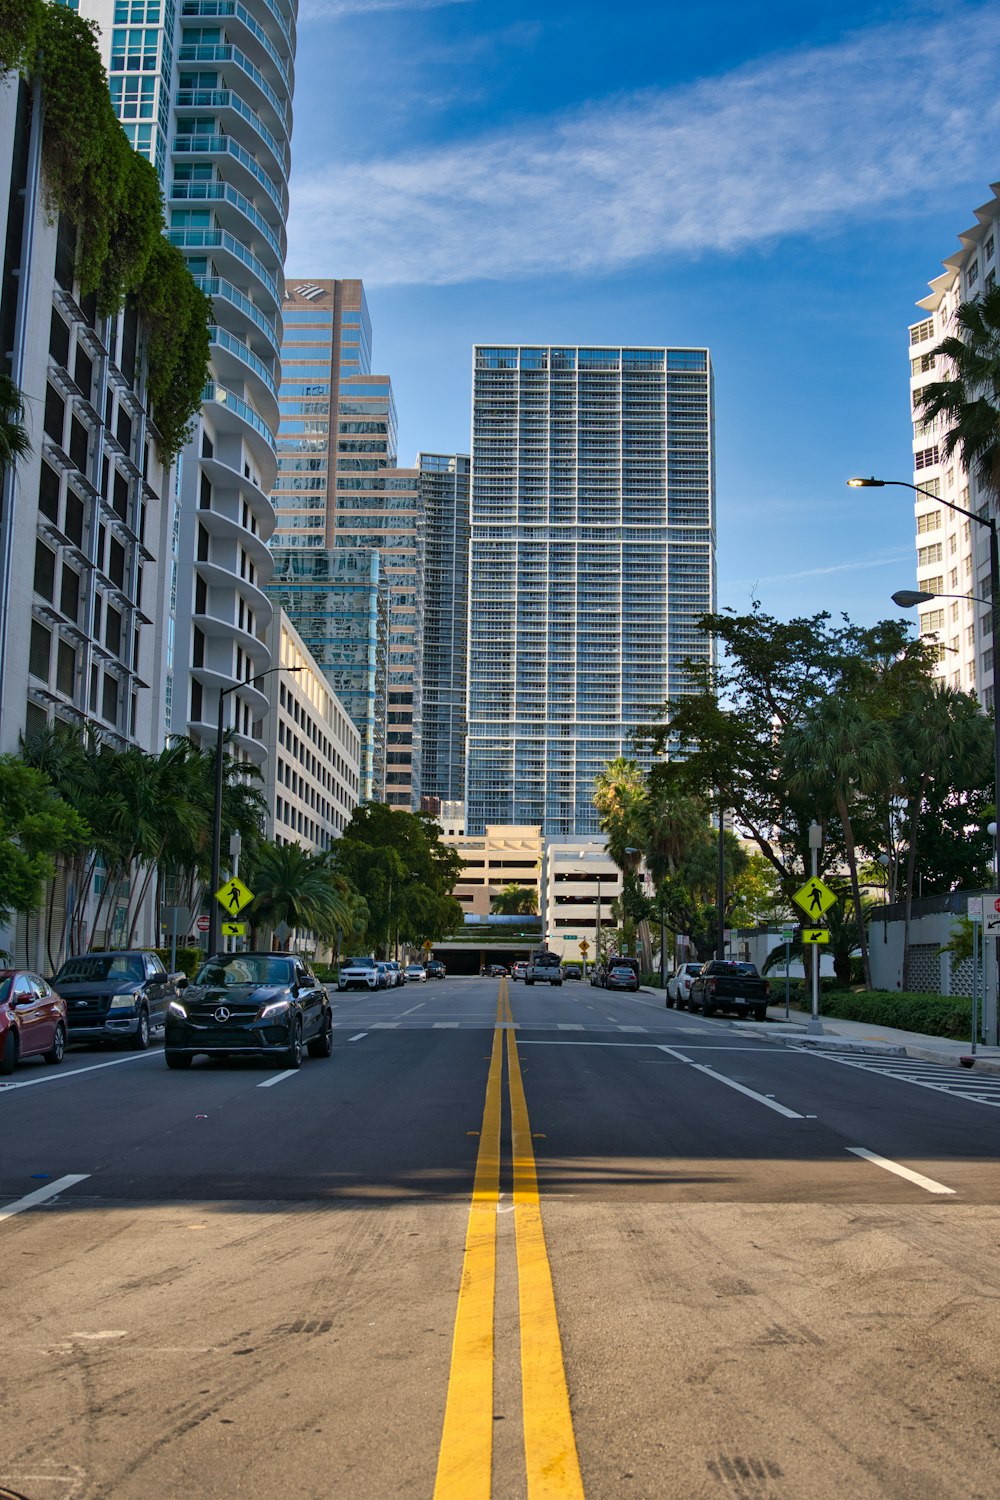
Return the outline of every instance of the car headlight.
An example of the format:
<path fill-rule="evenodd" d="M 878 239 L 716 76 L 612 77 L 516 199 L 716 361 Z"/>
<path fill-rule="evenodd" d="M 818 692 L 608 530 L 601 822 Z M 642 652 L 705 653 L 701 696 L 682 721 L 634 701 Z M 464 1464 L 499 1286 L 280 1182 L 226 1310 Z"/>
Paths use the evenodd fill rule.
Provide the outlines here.
<path fill-rule="evenodd" d="M 137 1001 L 135 995 L 129 994 L 119 994 L 111 997 L 109 1009 L 109 1014 L 122 1013 L 130 1014 L 134 1012 Z"/>
<path fill-rule="evenodd" d="M 284 1015 L 288 1012 L 291 1003 L 287 998 L 281 1000 L 275 1001 L 264 1006 L 258 1011 L 258 1020 L 262 1021 L 279 1017 Z"/>
<path fill-rule="evenodd" d="M 186 1019 L 188 1014 L 184 1006 L 177 1000 L 171 1000 L 168 1005 L 168 1013 Z"/>

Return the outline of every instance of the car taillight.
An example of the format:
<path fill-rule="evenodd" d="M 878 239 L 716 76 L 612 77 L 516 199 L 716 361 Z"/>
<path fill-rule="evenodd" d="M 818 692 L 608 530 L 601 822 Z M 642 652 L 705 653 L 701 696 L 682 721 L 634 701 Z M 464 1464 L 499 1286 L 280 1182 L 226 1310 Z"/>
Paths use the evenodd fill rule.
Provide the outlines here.
<path fill-rule="evenodd" d="M 717 981 L 713 979 L 709 981 L 709 986 L 708 986 L 710 994 L 715 994 L 717 987 Z"/>
<path fill-rule="evenodd" d="M 765 992 L 765 997 L 768 997 L 770 992 L 770 986 L 769 981 L 764 980 Z"/>

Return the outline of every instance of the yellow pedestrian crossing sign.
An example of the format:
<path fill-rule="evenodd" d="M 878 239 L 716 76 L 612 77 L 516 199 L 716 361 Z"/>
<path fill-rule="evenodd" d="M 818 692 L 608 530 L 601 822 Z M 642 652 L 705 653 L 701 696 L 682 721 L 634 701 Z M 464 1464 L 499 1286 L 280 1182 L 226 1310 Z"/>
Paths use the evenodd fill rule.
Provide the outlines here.
<path fill-rule="evenodd" d="M 231 922 L 225 920 L 221 925 L 221 935 L 224 937 L 244 937 L 246 934 L 247 923 L 235 921 Z"/>
<path fill-rule="evenodd" d="M 808 916 L 815 919 L 823 915 L 838 899 L 836 893 L 820 879 L 814 876 L 794 894 L 793 900 L 804 910 Z"/>
<path fill-rule="evenodd" d="M 830 933 L 828 928 L 822 927 L 815 927 L 813 928 L 803 927 L 802 932 L 802 940 L 803 944 L 828 944 L 830 940 Z"/>
<path fill-rule="evenodd" d="M 232 918 L 236 918 L 254 899 L 254 893 L 237 877 L 233 877 L 224 884 L 215 894 L 217 900 L 229 914 Z"/>

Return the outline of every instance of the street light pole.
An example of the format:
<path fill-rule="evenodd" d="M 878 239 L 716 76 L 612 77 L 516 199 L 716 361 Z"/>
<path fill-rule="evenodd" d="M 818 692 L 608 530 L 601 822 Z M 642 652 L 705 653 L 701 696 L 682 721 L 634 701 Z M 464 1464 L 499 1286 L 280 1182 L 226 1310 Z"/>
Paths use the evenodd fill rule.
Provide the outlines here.
<path fill-rule="evenodd" d="M 212 955 L 218 950 L 219 936 L 218 904 L 214 896 L 221 883 L 221 846 L 223 789 L 224 701 L 227 696 L 251 683 L 255 683 L 279 671 L 298 672 L 305 668 L 276 666 L 250 678 L 221 689 L 219 693 L 215 758 L 215 780 L 209 913 L 208 954 Z"/>
<path fill-rule="evenodd" d="M 990 598 L 988 602 L 990 606 L 993 684 L 994 775 L 994 803 L 1000 819 L 1000 716 L 998 712 L 997 689 L 1000 684 L 1000 551 L 996 521 L 948 501 L 925 488 L 906 481 L 889 481 L 870 478 L 853 478 L 848 481 L 849 487 L 903 487 L 925 496 L 989 530 L 990 580 Z M 993 1043 L 998 1044 L 997 1026 L 1000 1003 L 999 996 L 993 1015 Z M 1000 866 L 995 848 L 994 865 L 994 891 L 1000 879 Z M 913 604 L 937 597 L 948 597 L 935 594 L 918 594 L 912 600 Z M 1000 936 L 996 943 L 997 974 L 1000 981 Z"/>

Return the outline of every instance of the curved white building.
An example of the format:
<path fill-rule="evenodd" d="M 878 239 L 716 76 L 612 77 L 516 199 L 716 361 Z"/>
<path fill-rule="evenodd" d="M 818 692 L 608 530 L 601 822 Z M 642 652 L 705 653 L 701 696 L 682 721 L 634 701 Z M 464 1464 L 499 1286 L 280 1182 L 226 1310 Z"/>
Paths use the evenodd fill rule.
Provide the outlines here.
<path fill-rule="evenodd" d="M 272 574 L 268 542 L 275 523 L 269 493 L 275 481 L 280 345 L 296 33 L 297 0 L 154 0 L 125 7 L 113 0 L 81 0 L 80 10 L 99 23 L 114 105 L 133 144 L 154 162 L 164 187 L 169 237 L 182 251 L 196 280 L 214 301 L 211 374 L 195 430 L 177 466 L 174 488 L 173 556 L 164 639 L 167 731 L 212 744 L 215 738 L 220 689 L 245 684 L 225 699 L 225 717 L 237 755 L 260 763 L 266 755 L 259 724 L 268 707 L 266 694 L 250 680 L 270 666 L 266 635 L 273 609 L 263 589 Z"/>

